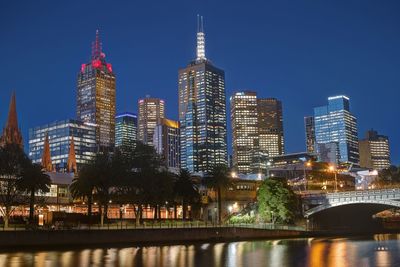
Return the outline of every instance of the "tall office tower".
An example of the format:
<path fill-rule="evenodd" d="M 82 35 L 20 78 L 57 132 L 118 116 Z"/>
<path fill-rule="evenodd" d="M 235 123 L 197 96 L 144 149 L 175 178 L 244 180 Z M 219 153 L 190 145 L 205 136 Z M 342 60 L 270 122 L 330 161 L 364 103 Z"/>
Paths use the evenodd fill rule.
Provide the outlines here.
<path fill-rule="evenodd" d="M 160 122 L 156 127 L 154 133 L 153 140 L 153 144 L 158 154 L 160 154 L 166 165 L 170 169 L 178 172 L 180 167 L 180 135 L 179 122 L 163 118 Z"/>
<path fill-rule="evenodd" d="M 178 82 L 179 98 L 179 118 L 181 130 L 181 168 L 186 169 L 191 172 L 196 172 L 202 174 L 210 173 L 216 165 L 227 165 L 227 148 L 226 115 L 225 76 L 224 71 L 214 66 L 205 56 L 205 36 L 203 26 L 203 19 L 198 17 L 197 48 L 196 59 L 190 63 L 187 67 L 179 70 Z"/>
<path fill-rule="evenodd" d="M 70 167 L 80 169 L 83 165 L 88 163 L 95 158 L 97 146 L 96 137 L 96 128 L 93 126 L 85 124 L 79 121 L 69 119 L 71 120 L 56 121 L 56 122 L 29 129 L 29 156 L 34 163 L 43 164 L 47 171 L 51 169 L 59 172 L 72 171 Z M 75 150 L 71 152 L 71 146 Z"/>
<path fill-rule="evenodd" d="M 144 144 L 153 145 L 153 140 L 154 130 L 157 125 L 165 116 L 165 105 L 164 100 L 158 98 L 154 98 L 146 97 L 147 98 L 140 99 L 138 103 L 139 110 L 138 123 L 138 140 L 144 143 Z"/>
<path fill-rule="evenodd" d="M 259 128 L 257 106 L 257 95 L 255 92 L 247 91 L 235 93 L 230 99 L 232 136 L 233 154 L 233 168 L 237 173 L 247 174 L 252 172 L 252 165 L 259 149 Z"/>
<path fill-rule="evenodd" d="M 2 136 L 0 136 L 0 146 L 3 146 L 7 144 L 15 144 L 23 148 L 23 141 L 21 132 L 18 126 L 18 122 L 16 108 L 16 98 L 15 93 L 13 93 L 10 101 L 8 117 L 5 127 L 4 127 Z"/>
<path fill-rule="evenodd" d="M 316 144 L 323 144 L 335 142 L 338 144 L 339 149 L 339 163 L 351 163 L 358 164 L 359 162 L 358 133 L 357 135 L 357 121 L 350 111 L 350 101 L 348 97 L 341 95 L 328 98 L 328 105 L 314 108 L 315 132 Z"/>
<path fill-rule="evenodd" d="M 284 154 L 284 139 L 283 120 L 282 105 L 281 101 L 274 98 L 266 98 L 264 99 L 258 99 L 257 102 L 259 130 L 259 141 L 260 151 L 268 154 L 269 157 L 272 157 Z"/>
<path fill-rule="evenodd" d="M 379 170 L 389 168 L 391 164 L 390 159 L 390 153 L 389 142 L 388 137 L 383 135 L 379 135 L 377 131 L 371 130 L 366 133 L 365 139 L 359 141 L 360 165 L 361 167 Z"/>
<path fill-rule="evenodd" d="M 306 116 L 308 117 L 304 117 L 305 130 L 306 144 L 306 148 L 308 153 L 314 153 L 315 151 L 315 126 L 314 117 L 312 116 Z"/>
<path fill-rule="evenodd" d="M 123 155 L 128 156 L 131 154 L 135 147 L 137 139 L 137 115 L 133 113 L 126 112 L 122 113 L 116 115 L 115 122 L 115 147 L 119 149 Z"/>
<path fill-rule="evenodd" d="M 92 124 L 96 126 L 96 139 L 99 148 L 108 150 L 113 148 L 115 141 L 115 124 L 116 102 L 116 79 L 112 69 L 112 65 L 105 60 L 105 55 L 102 51 L 102 44 L 100 41 L 99 32 L 96 30 L 96 39 L 92 46 L 92 56 L 90 62 L 82 65 L 78 75 L 77 96 L 77 115 L 78 119 L 84 122 Z"/>

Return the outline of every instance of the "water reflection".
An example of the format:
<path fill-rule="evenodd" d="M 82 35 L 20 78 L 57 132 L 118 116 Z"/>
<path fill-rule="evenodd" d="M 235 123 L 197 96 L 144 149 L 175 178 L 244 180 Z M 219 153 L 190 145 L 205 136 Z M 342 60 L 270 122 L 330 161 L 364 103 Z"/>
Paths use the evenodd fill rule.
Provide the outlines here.
<path fill-rule="evenodd" d="M 376 235 L 371 237 L 357 238 L 328 238 L 324 239 L 318 238 L 260 241 L 235 242 L 225 243 L 208 243 L 192 245 L 155 246 L 117 248 L 104 248 L 73 250 L 12 252 L 8 253 L 0 252 L 0 266 L 14 267 L 27 266 L 49 267 L 104 266 L 134 266 L 155 267 L 180 266 L 195 267 L 199 266 L 214 267 L 237 266 L 305 266 L 331 267 L 352 266 L 400 266 L 400 235 Z"/>

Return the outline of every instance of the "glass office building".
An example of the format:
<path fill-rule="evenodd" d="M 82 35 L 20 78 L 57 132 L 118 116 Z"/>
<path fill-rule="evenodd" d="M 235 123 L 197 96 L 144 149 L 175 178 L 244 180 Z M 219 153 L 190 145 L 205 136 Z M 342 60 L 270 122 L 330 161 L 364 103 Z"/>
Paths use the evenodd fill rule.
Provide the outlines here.
<path fill-rule="evenodd" d="M 78 75 L 77 90 L 77 118 L 83 122 L 90 123 L 96 126 L 96 139 L 99 148 L 108 150 L 113 148 L 115 143 L 115 126 L 116 104 L 116 84 L 115 75 L 112 69 L 112 65 L 105 60 L 105 55 L 102 51 L 102 46 L 98 31 L 96 33 L 96 39 L 92 46 L 92 55 L 91 62 L 81 65 L 81 69 Z"/>
<path fill-rule="evenodd" d="M 314 153 L 316 148 L 315 147 L 315 126 L 314 117 L 312 116 L 308 116 L 304 118 L 305 130 L 306 144 L 306 148 L 308 153 Z"/>
<path fill-rule="evenodd" d="M 185 68 L 179 70 L 178 82 L 179 100 L 179 116 L 181 135 L 181 168 L 186 169 L 193 173 L 206 174 L 211 172 L 216 165 L 227 165 L 227 148 L 226 115 L 225 76 L 224 71 L 214 66 L 205 56 L 205 37 L 202 25 L 199 24 L 197 35 L 197 57 Z"/>
<path fill-rule="evenodd" d="M 58 121 L 38 127 L 30 128 L 29 131 L 29 156 L 34 163 L 41 164 L 44 150 L 45 139 L 47 134 L 49 139 L 51 160 L 54 170 L 62 172 L 67 170 L 68 159 L 72 140 L 73 140 L 75 151 L 75 155 L 78 171 L 81 166 L 93 160 L 96 154 L 96 134 L 94 126 L 88 125 L 76 120 L 69 119 L 69 120 Z"/>
<path fill-rule="evenodd" d="M 232 141 L 233 151 L 233 169 L 237 172 L 243 174 L 247 174 L 252 172 L 252 165 L 259 149 L 259 130 L 257 106 L 257 95 L 255 92 L 247 91 L 235 93 L 230 99 L 231 113 Z"/>
<path fill-rule="evenodd" d="M 269 157 L 272 157 L 284 154 L 284 137 L 283 120 L 282 103 L 280 100 L 273 98 L 261 98 L 257 100 L 258 104 L 257 106 L 258 112 L 259 134 L 259 141 L 260 151 L 264 153 L 268 154 Z"/>
<path fill-rule="evenodd" d="M 139 113 L 138 120 L 138 140 L 144 143 L 144 144 L 153 145 L 153 139 L 154 131 L 156 127 L 165 116 L 165 104 L 164 100 L 157 98 L 145 97 L 147 98 L 139 99 L 138 104 Z"/>
<path fill-rule="evenodd" d="M 121 113 L 116 115 L 115 120 L 115 147 L 119 149 L 124 155 L 128 155 L 134 150 L 137 139 L 137 115 L 129 112 L 124 112 L 126 113 Z"/>
<path fill-rule="evenodd" d="M 357 121 L 355 116 L 350 111 L 350 99 L 343 95 L 328 97 L 328 105 L 314 108 L 315 137 L 317 146 L 318 148 L 318 144 L 325 144 L 334 142 L 338 144 L 338 149 L 339 153 L 338 158 L 340 163 L 350 163 L 359 164 L 359 158 L 358 137 L 357 128 Z"/>
<path fill-rule="evenodd" d="M 160 122 L 156 127 L 154 133 L 153 140 L 153 144 L 157 152 L 170 170 L 178 173 L 180 166 L 180 135 L 179 122 L 163 118 Z"/>
<path fill-rule="evenodd" d="M 391 166 L 390 153 L 389 140 L 387 136 L 381 135 L 376 131 L 372 130 L 366 132 L 365 138 L 359 141 L 360 157 L 360 166 L 366 168 L 380 170 L 388 168 Z"/>

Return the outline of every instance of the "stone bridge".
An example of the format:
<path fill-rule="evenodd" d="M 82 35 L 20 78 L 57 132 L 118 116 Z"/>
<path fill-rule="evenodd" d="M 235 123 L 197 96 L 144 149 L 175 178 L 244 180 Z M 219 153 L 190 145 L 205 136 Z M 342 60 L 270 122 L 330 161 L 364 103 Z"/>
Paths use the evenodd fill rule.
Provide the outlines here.
<path fill-rule="evenodd" d="M 389 207 L 395 207 L 400 208 L 400 188 L 395 188 L 393 189 L 377 189 L 373 190 L 353 191 L 338 192 L 334 193 L 318 194 L 306 194 L 302 195 L 304 206 L 304 216 L 308 218 L 310 216 L 321 211 L 331 208 L 341 206 L 353 204 L 372 204 L 385 205 Z"/>

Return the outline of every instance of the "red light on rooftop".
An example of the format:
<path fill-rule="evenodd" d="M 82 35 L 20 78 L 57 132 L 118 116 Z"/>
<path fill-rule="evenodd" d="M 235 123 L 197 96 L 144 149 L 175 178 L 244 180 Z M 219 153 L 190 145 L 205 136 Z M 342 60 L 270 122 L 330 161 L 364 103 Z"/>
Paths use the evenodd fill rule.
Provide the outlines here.
<path fill-rule="evenodd" d="M 107 64 L 107 68 L 109 72 L 112 72 L 112 64 L 108 63 Z"/>
<path fill-rule="evenodd" d="M 92 60 L 92 67 L 95 68 L 100 68 L 101 66 L 101 61 L 99 60 Z"/>
<path fill-rule="evenodd" d="M 83 73 L 85 69 L 86 64 L 82 64 L 81 67 L 81 72 Z"/>

